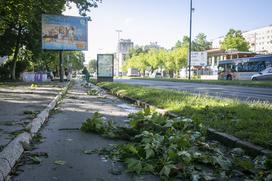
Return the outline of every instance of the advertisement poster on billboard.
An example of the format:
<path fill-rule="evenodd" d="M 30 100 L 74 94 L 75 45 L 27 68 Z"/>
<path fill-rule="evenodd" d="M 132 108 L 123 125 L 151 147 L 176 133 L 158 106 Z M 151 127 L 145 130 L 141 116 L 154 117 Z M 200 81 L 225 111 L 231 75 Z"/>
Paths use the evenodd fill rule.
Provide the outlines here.
<path fill-rule="evenodd" d="M 43 14 L 42 17 L 42 49 L 55 50 L 88 50 L 88 22 L 87 18 L 81 17 L 65 16 L 47 15 Z"/>
<path fill-rule="evenodd" d="M 112 54 L 98 54 L 97 57 L 97 77 L 100 78 L 113 78 L 113 63 L 114 55 Z"/>
<path fill-rule="evenodd" d="M 208 57 L 207 52 L 203 51 L 201 52 L 191 52 L 191 65 L 194 66 L 206 66 L 207 64 L 207 59 Z"/>

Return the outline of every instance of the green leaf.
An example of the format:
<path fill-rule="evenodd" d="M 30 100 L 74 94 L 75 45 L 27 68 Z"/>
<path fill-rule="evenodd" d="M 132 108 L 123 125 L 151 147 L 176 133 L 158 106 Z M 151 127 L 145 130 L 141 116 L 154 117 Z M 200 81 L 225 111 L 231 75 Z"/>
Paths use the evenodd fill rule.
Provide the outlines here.
<path fill-rule="evenodd" d="M 84 150 L 84 152 L 82 153 L 87 154 L 92 154 L 96 153 L 96 150 Z"/>
<path fill-rule="evenodd" d="M 170 177 L 169 176 L 172 169 L 176 168 L 175 165 L 171 164 L 167 165 L 165 165 L 161 170 L 159 174 L 162 176 Z"/>
<path fill-rule="evenodd" d="M 150 144 L 147 144 L 144 149 L 145 149 L 146 155 L 146 159 L 148 159 L 154 156 L 155 154 L 155 153 Z"/>
<path fill-rule="evenodd" d="M 31 161 L 32 159 L 33 164 L 40 164 L 42 160 L 38 157 L 36 156 L 30 157 Z"/>
<path fill-rule="evenodd" d="M 154 166 L 150 164 L 144 164 L 143 171 L 144 172 L 154 172 Z"/>
<path fill-rule="evenodd" d="M 67 163 L 65 161 L 61 160 L 58 160 L 54 161 L 54 164 L 59 165 L 65 165 Z"/>
<path fill-rule="evenodd" d="M 250 170 L 254 169 L 254 165 L 252 161 L 248 159 L 245 159 L 241 158 L 243 159 L 238 158 L 235 160 L 235 164 L 240 167 L 246 170 Z"/>
<path fill-rule="evenodd" d="M 126 147 L 128 151 L 134 154 L 138 154 L 138 151 L 136 147 L 131 144 L 128 144 Z"/>
<path fill-rule="evenodd" d="M 230 160 L 227 160 L 229 159 L 222 157 L 224 156 L 220 155 L 218 156 L 213 156 L 214 162 L 218 164 L 222 169 L 227 170 L 230 168 L 231 164 Z"/>
<path fill-rule="evenodd" d="M 142 165 L 141 161 L 133 158 L 130 158 L 125 161 L 125 162 L 127 165 L 127 171 L 130 172 L 134 172 L 138 174 L 140 174 L 142 171 Z"/>
<path fill-rule="evenodd" d="M 149 107 L 148 107 L 144 109 L 144 115 L 147 116 L 151 114 L 151 111 Z"/>

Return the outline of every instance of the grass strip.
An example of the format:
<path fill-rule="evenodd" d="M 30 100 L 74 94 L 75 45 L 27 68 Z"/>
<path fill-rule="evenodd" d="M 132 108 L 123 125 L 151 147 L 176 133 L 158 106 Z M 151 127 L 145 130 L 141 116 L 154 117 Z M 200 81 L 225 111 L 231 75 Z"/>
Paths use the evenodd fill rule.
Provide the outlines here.
<path fill-rule="evenodd" d="M 247 103 L 229 99 L 219 99 L 201 95 L 194 95 L 186 92 L 149 88 L 119 83 L 99 83 L 99 86 L 110 89 L 113 93 L 117 93 L 137 99 L 144 101 L 159 108 L 165 109 L 171 112 L 173 112 L 183 117 L 191 118 L 193 120 L 204 124 L 219 131 L 230 134 L 242 139 L 265 147 L 271 150 L 272 146 L 272 105 L 267 103 L 255 102 Z"/>
<path fill-rule="evenodd" d="M 272 87 L 272 81 L 260 81 L 242 80 L 191 80 L 185 79 L 167 78 L 133 78 L 131 79 L 146 80 L 163 81 L 179 82 L 192 83 L 204 83 L 209 84 L 226 85 L 234 85 L 239 86 L 256 87 Z"/>

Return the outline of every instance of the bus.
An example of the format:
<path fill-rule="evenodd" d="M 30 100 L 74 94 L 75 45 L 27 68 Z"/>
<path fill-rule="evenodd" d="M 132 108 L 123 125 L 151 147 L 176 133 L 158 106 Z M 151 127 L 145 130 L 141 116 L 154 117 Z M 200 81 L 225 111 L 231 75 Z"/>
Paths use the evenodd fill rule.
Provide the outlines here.
<path fill-rule="evenodd" d="M 253 75 L 262 71 L 269 67 L 272 67 L 272 55 L 266 55 L 268 56 L 262 55 L 264 56 L 258 56 L 247 58 L 243 58 L 219 61 L 218 70 L 218 79 L 223 80 L 250 80 Z"/>

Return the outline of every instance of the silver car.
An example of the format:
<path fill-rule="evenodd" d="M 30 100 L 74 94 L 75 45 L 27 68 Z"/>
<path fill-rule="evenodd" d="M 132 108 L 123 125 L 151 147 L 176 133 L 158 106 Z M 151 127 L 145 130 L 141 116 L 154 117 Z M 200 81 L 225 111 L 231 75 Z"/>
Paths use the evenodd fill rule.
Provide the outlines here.
<path fill-rule="evenodd" d="M 254 74 L 251 78 L 251 80 L 272 80 L 272 67 L 270 67 L 266 68 L 266 69 L 262 71 L 257 74 Z"/>

